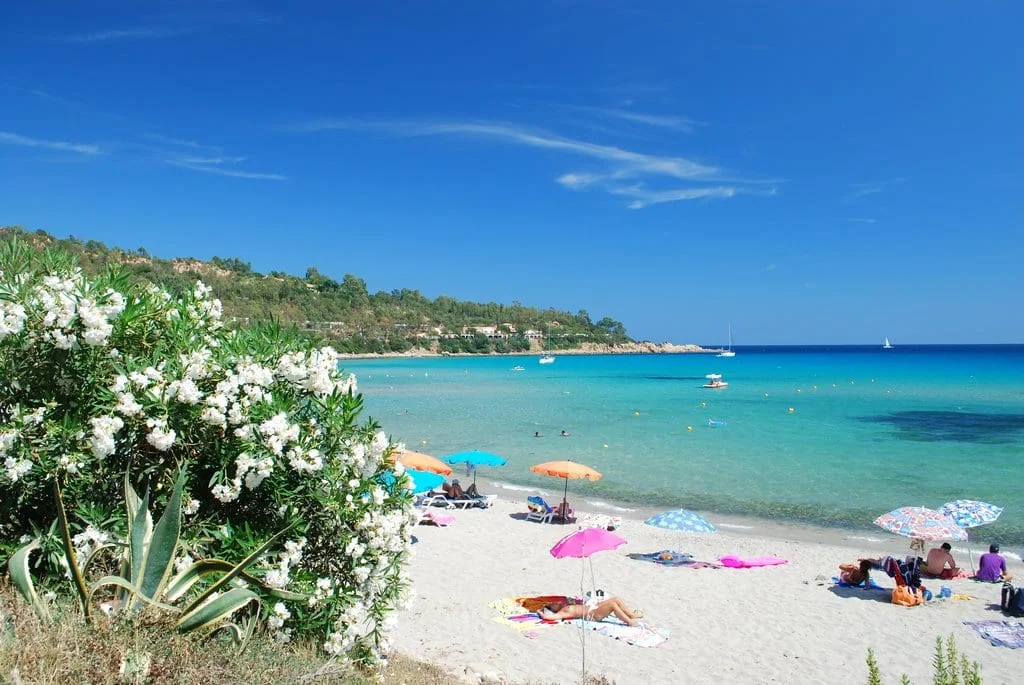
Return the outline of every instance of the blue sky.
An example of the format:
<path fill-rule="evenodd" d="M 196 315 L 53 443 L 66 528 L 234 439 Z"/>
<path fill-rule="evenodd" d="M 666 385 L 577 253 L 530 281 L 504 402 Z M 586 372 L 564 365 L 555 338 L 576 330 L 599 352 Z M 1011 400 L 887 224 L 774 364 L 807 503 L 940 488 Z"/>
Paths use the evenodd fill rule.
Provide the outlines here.
<path fill-rule="evenodd" d="M 0 72 L 0 221 L 172 256 L 238 256 L 260 271 L 355 273 L 374 291 L 410 287 L 429 295 L 554 307 L 621 319 L 635 338 L 712 344 L 723 340 L 729 322 L 737 344 L 894 343 L 1024 342 L 1024 245 L 1024 90 L 1022 80 L 1024 6 L 1017 2 L 511 2 L 284 3 L 181 0 L 40 2 L 7 6 L 0 33 L 6 52 Z"/>

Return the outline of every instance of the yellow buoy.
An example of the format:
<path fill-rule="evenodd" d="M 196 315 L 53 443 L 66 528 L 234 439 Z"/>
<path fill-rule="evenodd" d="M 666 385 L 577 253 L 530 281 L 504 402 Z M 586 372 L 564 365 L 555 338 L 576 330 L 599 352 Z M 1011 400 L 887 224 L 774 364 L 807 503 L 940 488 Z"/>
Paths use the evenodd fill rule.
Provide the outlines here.
<path fill-rule="evenodd" d="M 703 402 L 703 400 L 700 404 L 701 408 L 706 407 L 706 402 Z"/>
<path fill-rule="evenodd" d="M 693 429 L 693 427 L 691 426 L 687 426 L 687 430 L 690 431 L 694 430 Z"/>
<path fill-rule="evenodd" d="M 638 416 L 641 414 L 637 411 L 635 411 L 634 414 L 634 416 Z"/>
<path fill-rule="evenodd" d="M 424 440 L 421 440 L 421 444 L 424 445 L 428 444 L 428 441 L 426 439 L 422 439 Z"/>
<path fill-rule="evenodd" d="M 791 407 L 788 410 L 789 413 L 793 413 L 795 412 L 795 408 Z"/>

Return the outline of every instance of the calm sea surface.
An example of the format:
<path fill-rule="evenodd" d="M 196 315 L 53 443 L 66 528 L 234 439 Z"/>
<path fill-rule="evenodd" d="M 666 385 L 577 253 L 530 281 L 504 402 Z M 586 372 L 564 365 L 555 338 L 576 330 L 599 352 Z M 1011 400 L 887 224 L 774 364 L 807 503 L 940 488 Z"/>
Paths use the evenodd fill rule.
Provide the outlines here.
<path fill-rule="evenodd" d="M 938 506 L 955 498 L 979 499 L 1006 507 L 998 523 L 972 530 L 972 540 L 1017 545 L 1024 542 L 1024 346 L 900 346 L 890 351 L 875 347 L 738 347 L 735 359 L 705 354 L 561 356 L 551 365 L 540 365 L 535 357 L 445 358 L 346 360 L 343 366 L 357 375 L 368 413 L 397 441 L 438 456 L 472 448 L 495 452 L 509 459 L 509 466 L 480 474 L 491 480 L 559 491 L 564 482 L 529 473 L 530 464 L 567 458 L 593 467 L 604 475 L 597 483 L 570 481 L 570 499 L 611 499 L 664 508 L 685 507 L 704 511 L 868 530 L 874 517 L 902 505 Z M 707 373 L 721 373 L 730 386 L 720 391 L 700 388 Z"/>

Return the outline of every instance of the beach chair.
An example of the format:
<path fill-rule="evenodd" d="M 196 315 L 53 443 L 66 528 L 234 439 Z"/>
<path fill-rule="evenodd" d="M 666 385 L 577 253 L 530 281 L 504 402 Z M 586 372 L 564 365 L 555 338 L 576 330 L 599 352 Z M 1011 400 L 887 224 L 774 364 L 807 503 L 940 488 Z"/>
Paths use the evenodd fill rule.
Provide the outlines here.
<path fill-rule="evenodd" d="M 538 496 L 529 496 L 527 500 L 528 511 L 526 515 L 526 520 L 531 521 L 537 521 L 543 523 L 548 523 L 552 522 L 555 515 L 555 510 L 546 503 L 542 497 Z"/>
<path fill-rule="evenodd" d="M 434 506 L 442 506 L 448 509 L 457 509 L 455 508 L 467 509 L 472 507 L 487 508 L 491 507 L 496 499 L 496 495 L 492 495 L 473 497 L 468 496 L 458 497 L 452 497 L 443 492 L 429 492 L 422 496 L 418 503 L 421 506 L 427 507 Z"/>

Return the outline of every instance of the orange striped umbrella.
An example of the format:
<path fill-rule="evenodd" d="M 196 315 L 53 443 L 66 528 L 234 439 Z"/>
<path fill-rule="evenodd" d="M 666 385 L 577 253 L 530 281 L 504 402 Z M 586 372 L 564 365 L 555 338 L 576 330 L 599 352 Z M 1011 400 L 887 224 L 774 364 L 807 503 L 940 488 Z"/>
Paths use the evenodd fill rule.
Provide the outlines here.
<path fill-rule="evenodd" d="M 539 474 L 562 478 L 566 479 L 565 490 L 562 500 L 566 499 L 568 479 L 587 479 L 593 481 L 599 480 L 603 475 L 599 472 L 585 465 L 570 461 L 553 461 L 532 466 L 531 471 Z"/>
<path fill-rule="evenodd" d="M 408 468 L 422 471 L 426 471 L 444 476 L 450 476 L 453 472 L 452 468 L 440 460 L 430 455 L 412 450 L 404 450 L 406 451 L 393 453 L 404 466 Z"/>

